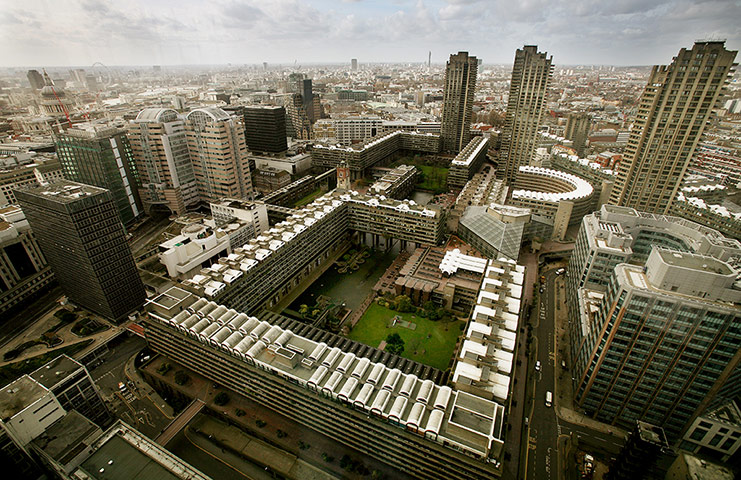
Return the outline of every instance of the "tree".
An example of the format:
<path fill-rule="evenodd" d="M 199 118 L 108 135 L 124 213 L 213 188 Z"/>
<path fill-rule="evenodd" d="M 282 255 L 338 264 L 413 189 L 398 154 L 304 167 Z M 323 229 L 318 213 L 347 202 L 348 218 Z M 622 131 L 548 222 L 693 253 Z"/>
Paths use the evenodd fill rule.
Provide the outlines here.
<path fill-rule="evenodd" d="M 404 340 L 400 337 L 398 333 L 392 333 L 387 336 L 386 341 L 386 345 L 385 350 L 390 353 L 394 354 L 399 355 L 404 351 Z"/>
<path fill-rule="evenodd" d="M 400 295 L 395 298 L 395 302 L 396 310 L 403 313 L 405 312 L 409 312 L 413 310 L 413 306 L 411 300 L 408 296 L 404 295 Z"/>
<path fill-rule="evenodd" d="M 214 403 L 218 406 L 222 406 L 226 405 L 229 401 L 229 396 L 224 392 L 219 392 L 214 399 Z"/>
<path fill-rule="evenodd" d="M 180 370 L 178 370 L 174 375 L 174 380 L 177 385 L 184 385 L 188 382 L 189 378 L 189 377 L 184 371 Z"/>
<path fill-rule="evenodd" d="M 350 466 L 351 466 L 351 458 L 346 454 L 341 457 L 339 464 L 341 468 L 345 469 Z"/>
<path fill-rule="evenodd" d="M 306 315 L 308 311 L 308 305 L 304 304 L 301 304 L 299 309 L 299 313 L 302 315 Z"/>

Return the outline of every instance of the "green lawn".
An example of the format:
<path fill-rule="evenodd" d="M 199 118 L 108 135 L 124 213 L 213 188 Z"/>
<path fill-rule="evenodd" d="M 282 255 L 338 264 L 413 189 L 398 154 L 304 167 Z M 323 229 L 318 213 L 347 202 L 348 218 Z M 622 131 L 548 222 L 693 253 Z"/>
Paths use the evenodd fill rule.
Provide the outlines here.
<path fill-rule="evenodd" d="M 319 187 L 317 189 L 308 194 L 294 203 L 294 208 L 298 208 L 308 204 L 312 202 L 317 198 L 324 193 Z"/>
<path fill-rule="evenodd" d="M 465 324 L 458 320 L 451 322 L 434 322 L 411 313 L 399 313 L 377 304 L 373 303 L 349 334 L 349 338 L 376 348 L 390 333 L 398 333 L 405 342 L 405 348 L 402 356 L 442 370 L 447 369 L 455 348 L 456 342 L 462 332 L 460 326 Z M 388 328 L 389 321 L 396 315 L 400 315 L 402 319 L 417 324 L 415 331 L 401 326 Z"/>
<path fill-rule="evenodd" d="M 424 176 L 424 180 L 416 186 L 417 188 L 425 190 L 436 191 L 447 191 L 447 183 L 448 169 L 443 167 L 437 167 L 425 165 L 420 165 L 416 166 L 421 170 Z"/>

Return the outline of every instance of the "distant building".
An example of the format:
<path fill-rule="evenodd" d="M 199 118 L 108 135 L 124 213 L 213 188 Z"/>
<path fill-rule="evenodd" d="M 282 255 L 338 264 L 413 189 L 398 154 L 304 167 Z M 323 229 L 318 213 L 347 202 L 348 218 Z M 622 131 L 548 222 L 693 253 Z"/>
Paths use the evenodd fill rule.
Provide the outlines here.
<path fill-rule="evenodd" d="M 18 201 L 57 280 L 71 301 L 113 321 L 120 322 L 131 312 L 142 306 L 146 296 L 111 193 L 100 188 L 63 180 L 45 186 L 15 191 Z"/>
<path fill-rule="evenodd" d="M 591 126 L 591 119 L 588 113 L 569 113 L 567 117 L 567 122 L 565 132 L 565 138 L 573 142 L 573 147 L 579 157 L 584 157 L 587 139 Z"/>
<path fill-rule="evenodd" d="M 444 82 L 444 96 L 442 114 L 441 142 L 443 151 L 456 153 L 462 150 L 470 140 L 470 124 L 472 120 L 472 111 L 478 68 L 477 57 L 469 56 L 468 52 L 461 52 L 451 55 L 447 63 Z"/>
<path fill-rule="evenodd" d="M 254 196 L 251 181 L 247 146 L 241 119 L 230 115 L 219 107 L 197 108 L 186 115 L 186 133 L 188 146 L 201 201 L 212 201 L 227 197 L 252 200 Z"/>
<path fill-rule="evenodd" d="M 73 110 L 74 106 L 73 100 L 69 98 L 63 88 L 55 85 L 46 72 L 44 74 L 44 84 L 40 91 L 39 108 L 41 114 L 56 118 L 61 122 L 66 122 L 67 115 Z"/>
<path fill-rule="evenodd" d="M 354 58 L 352 59 L 351 60 L 351 70 L 353 71 L 357 71 L 358 69 L 358 60 Z"/>
<path fill-rule="evenodd" d="M 510 86 L 505 122 L 501 135 L 501 147 L 499 155 L 498 176 L 504 179 L 507 184 L 513 184 L 519 172 L 520 167 L 529 165 L 537 147 L 539 128 L 546 102 L 547 92 L 553 69 L 552 58 L 543 53 L 537 51 L 537 46 L 527 45 L 523 48 L 516 51 Z"/>
<path fill-rule="evenodd" d="M 23 303 L 48 287 L 54 280 L 54 276 L 24 214 L 18 206 L 11 206 L 0 209 L 0 287 L 0 314 L 5 312 Z"/>
<path fill-rule="evenodd" d="M 286 124 L 286 109 L 281 106 L 246 106 L 244 110 L 245 134 L 247 145 L 251 152 L 257 154 L 280 154 L 285 153 L 287 149 Z"/>
<path fill-rule="evenodd" d="M 33 89 L 38 90 L 42 89 L 45 85 L 43 76 L 36 70 L 28 70 L 27 74 L 27 78 L 30 84 Z"/>
<path fill-rule="evenodd" d="M 56 141 L 58 157 L 63 169 L 65 178 L 72 181 L 107 189 L 110 193 L 118 211 L 121 222 L 125 225 L 129 225 L 144 212 L 139 195 L 141 182 L 130 144 L 124 130 L 113 127 L 90 124 L 78 124 L 57 136 Z"/>
<path fill-rule="evenodd" d="M 654 66 L 638 106 L 638 112 L 623 159 L 619 165 L 610 203 L 652 213 L 667 214 L 675 198 L 697 145 L 714 111 L 719 105 L 737 52 L 726 50 L 723 41 L 697 41 L 691 50 L 682 49 L 669 66 Z"/>
<path fill-rule="evenodd" d="M 313 138 L 312 122 L 310 120 L 309 115 L 304 104 L 302 95 L 298 93 L 293 93 L 286 96 L 284 105 L 286 110 L 286 131 L 288 137 L 307 140 Z"/>
<path fill-rule="evenodd" d="M 291 175 L 286 171 L 269 166 L 264 166 L 256 171 L 254 176 L 255 182 L 255 190 L 261 193 L 269 193 L 281 188 L 291 183 Z"/>
<path fill-rule="evenodd" d="M 146 212 L 157 206 L 165 207 L 171 212 L 178 215 L 185 213 L 187 208 L 196 206 L 200 200 L 198 187 L 189 151 L 185 123 L 175 110 L 163 108 L 146 108 L 140 112 L 131 124 L 128 132 L 141 183 L 140 193 Z"/>

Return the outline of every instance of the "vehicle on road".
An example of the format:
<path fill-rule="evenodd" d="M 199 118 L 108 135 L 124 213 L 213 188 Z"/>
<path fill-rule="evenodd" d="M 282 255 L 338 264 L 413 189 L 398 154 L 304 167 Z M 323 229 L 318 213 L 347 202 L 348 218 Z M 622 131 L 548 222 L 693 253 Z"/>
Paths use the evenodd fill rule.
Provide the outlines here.
<path fill-rule="evenodd" d="M 536 361 L 535 366 L 535 371 L 540 371 L 541 369 L 541 363 L 540 361 Z"/>
<path fill-rule="evenodd" d="M 542 275 L 540 277 L 540 281 L 541 283 L 545 283 L 546 279 L 546 277 Z"/>
<path fill-rule="evenodd" d="M 561 275 L 565 273 L 566 269 L 564 268 L 560 268 L 556 270 L 555 274 L 557 275 Z"/>
<path fill-rule="evenodd" d="M 552 405 L 553 396 L 551 391 L 547 391 L 546 393 L 545 402 L 546 407 L 551 407 Z"/>
<path fill-rule="evenodd" d="M 544 292 L 545 288 L 541 286 L 539 290 L 539 293 L 543 294 L 542 293 Z"/>
<path fill-rule="evenodd" d="M 126 386 L 123 382 L 119 382 L 118 386 L 122 393 L 126 391 Z"/>
<path fill-rule="evenodd" d="M 529 417 L 526 416 L 524 420 L 525 427 L 526 426 L 530 425 L 529 424 Z"/>

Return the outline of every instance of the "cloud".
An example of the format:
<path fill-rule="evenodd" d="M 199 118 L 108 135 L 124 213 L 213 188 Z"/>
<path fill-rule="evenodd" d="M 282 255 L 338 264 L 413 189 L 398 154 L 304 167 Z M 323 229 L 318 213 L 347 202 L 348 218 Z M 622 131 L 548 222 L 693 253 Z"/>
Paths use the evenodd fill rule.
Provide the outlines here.
<path fill-rule="evenodd" d="M 352 56 L 369 61 L 402 61 L 423 58 L 432 49 L 434 62 L 444 61 L 450 53 L 465 49 L 487 62 L 511 63 L 514 50 L 527 42 L 553 54 L 556 64 L 594 63 L 635 64 L 667 63 L 681 47 L 690 47 L 693 40 L 712 34 L 727 38 L 730 50 L 741 47 L 741 2 L 729 0 L 518 0 L 402 0 L 337 2 L 333 0 L 213 0 L 206 3 L 198 0 L 129 0 L 126 5 L 100 0 L 70 0 L 61 5 L 47 0 L 26 0 L 23 4 L 10 6 L 0 13 L 0 65 L 53 65 L 63 62 L 82 66 L 97 61 L 112 64 L 231 63 L 343 61 Z"/>

